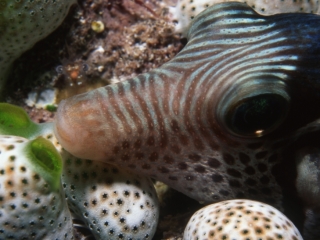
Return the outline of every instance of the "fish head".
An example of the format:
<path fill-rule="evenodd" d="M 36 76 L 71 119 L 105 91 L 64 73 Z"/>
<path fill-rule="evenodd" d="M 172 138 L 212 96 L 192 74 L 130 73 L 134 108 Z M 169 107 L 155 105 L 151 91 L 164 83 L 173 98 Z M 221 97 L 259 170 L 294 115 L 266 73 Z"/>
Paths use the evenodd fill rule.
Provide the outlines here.
<path fill-rule="evenodd" d="M 78 157 L 108 162 L 157 179 L 203 203 L 213 202 L 236 198 L 247 198 L 261 201 L 280 206 L 283 192 L 274 175 L 274 168 L 283 161 L 282 150 L 308 132 L 316 130 L 310 125 L 315 125 L 320 116 L 320 112 L 316 111 L 319 98 L 320 46 L 320 17 L 312 14 L 280 14 L 269 16 L 260 15 L 243 3 L 222 3 L 209 8 L 196 17 L 189 29 L 187 44 L 181 52 L 170 61 L 159 68 L 126 81 L 104 87 L 63 101 L 59 106 L 55 122 L 56 135 L 63 147 L 68 151 Z"/>

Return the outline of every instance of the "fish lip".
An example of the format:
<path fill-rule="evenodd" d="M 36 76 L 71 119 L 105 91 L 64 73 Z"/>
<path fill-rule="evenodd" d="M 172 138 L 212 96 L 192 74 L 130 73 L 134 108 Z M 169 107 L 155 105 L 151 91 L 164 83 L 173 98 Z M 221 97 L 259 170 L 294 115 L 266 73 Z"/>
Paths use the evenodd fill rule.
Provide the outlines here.
<path fill-rule="evenodd" d="M 57 139 L 62 146 L 68 150 L 68 146 L 73 143 L 72 142 L 72 138 L 74 140 L 75 136 L 74 131 L 70 132 L 71 129 L 67 127 L 70 126 L 70 120 L 67 113 L 66 105 L 66 101 L 62 100 L 59 104 L 55 117 L 54 122 L 54 133 Z"/>

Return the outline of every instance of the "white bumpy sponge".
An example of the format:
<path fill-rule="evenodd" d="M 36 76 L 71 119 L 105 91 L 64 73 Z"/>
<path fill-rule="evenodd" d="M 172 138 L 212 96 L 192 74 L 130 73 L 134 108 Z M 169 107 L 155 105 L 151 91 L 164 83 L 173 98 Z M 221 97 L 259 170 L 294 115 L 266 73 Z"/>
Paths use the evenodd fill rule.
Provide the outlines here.
<path fill-rule="evenodd" d="M 70 209 L 74 213 L 76 217 L 82 220 L 91 231 L 96 239 L 106 239 L 110 240 L 115 239 L 126 239 L 130 240 L 139 239 L 152 239 L 157 227 L 159 214 L 159 209 L 157 196 L 152 182 L 149 178 L 140 176 L 124 170 L 121 170 L 108 164 L 101 162 L 79 159 L 65 152 L 63 155 L 64 161 L 64 168 L 62 176 L 62 181 Z"/>
<path fill-rule="evenodd" d="M 5 0 L 0 2 L 0 93 L 5 82 L 8 72 L 13 61 L 17 58 L 24 52 L 32 47 L 37 42 L 47 36 L 57 28 L 61 24 L 68 12 L 70 7 L 76 0 Z"/>
<path fill-rule="evenodd" d="M 62 168 L 62 161 L 59 154 L 51 143 L 43 138 L 38 138 L 31 141 L 21 137 L 0 135 L 0 239 L 15 239 L 19 240 L 38 239 L 73 239 L 73 232 L 71 215 L 62 189 L 60 180 Z"/>
<path fill-rule="evenodd" d="M 175 27 L 176 32 L 181 33 L 186 36 L 188 28 L 191 22 L 196 16 L 207 8 L 216 4 L 226 2 L 242 2 L 247 4 L 260 14 L 265 15 L 271 15 L 279 13 L 301 12 L 308 13 L 314 13 L 319 14 L 320 8 L 320 2 L 317 0 L 302 0 L 298 1 L 288 0 L 178 0 L 178 4 L 174 7 L 170 7 L 169 10 L 171 14 L 171 20 L 177 23 Z"/>
<path fill-rule="evenodd" d="M 42 139 L 50 143 L 59 157 L 62 157 L 64 166 L 61 166 L 63 188 L 69 207 L 73 212 L 76 219 L 82 220 L 90 230 L 95 239 L 106 239 L 110 240 L 115 239 L 152 239 L 157 227 L 159 215 L 159 206 L 157 196 L 152 181 L 147 177 L 137 175 L 125 170 L 121 170 L 105 163 L 79 159 L 64 151 L 53 134 L 53 127 L 52 123 L 47 123 L 37 124 L 32 122 L 24 110 L 19 107 L 4 103 L 0 103 L 0 134 L 11 135 L 18 135 L 22 139 L 26 138 L 31 139 Z M 28 152 L 20 152 L 21 158 L 28 157 Z M 4 157 L 0 155 L 0 160 Z M 28 221 L 27 217 L 24 221 Z"/>
<path fill-rule="evenodd" d="M 237 240 L 255 239 L 264 240 L 278 239 L 293 240 L 303 240 L 299 232 L 292 222 L 288 218 L 275 208 L 263 203 L 244 199 L 239 200 L 231 200 L 219 202 L 205 207 L 196 212 L 190 219 L 184 232 L 184 240 L 216 239 Z"/>

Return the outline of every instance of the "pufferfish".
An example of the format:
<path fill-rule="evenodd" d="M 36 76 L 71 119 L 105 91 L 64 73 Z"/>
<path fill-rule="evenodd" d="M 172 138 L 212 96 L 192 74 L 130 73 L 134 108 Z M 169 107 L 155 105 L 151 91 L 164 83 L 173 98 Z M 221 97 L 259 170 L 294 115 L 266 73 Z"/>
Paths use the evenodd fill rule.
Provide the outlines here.
<path fill-rule="evenodd" d="M 244 198 L 261 201 L 280 208 L 284 206 L 294 209 L 300 204 L 296 183 L 297 168 L 295 162 L 295 151 L 306 146 L 318 147 L 320 112 L 317 110 L 320 98 L 320 16 L 300 13 L 265 16 L 260 15 L 243 3 L 224 3 L 212 6 L 197 16 L 189 28 L 187 44 L 179 54 L 159 68 L 126 81 L 94 90 L 68 99 L 60 103 L 55 121 L 55 131 L 59 141 L 65 149 L 77 157 L 107 162 L 156 179 L 203 203 L 209 203 L 238 198 Z"/>

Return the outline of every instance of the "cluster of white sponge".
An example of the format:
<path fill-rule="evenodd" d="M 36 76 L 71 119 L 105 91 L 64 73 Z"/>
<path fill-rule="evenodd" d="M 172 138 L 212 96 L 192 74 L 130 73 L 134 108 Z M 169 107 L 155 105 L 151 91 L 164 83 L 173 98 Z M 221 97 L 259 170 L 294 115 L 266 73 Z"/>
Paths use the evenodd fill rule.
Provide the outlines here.
<path fill-rule="evenodd" d="M 50 142 L 42 138 L 31 140 L 16 136 L 12 136 L 0 135 L 0 239 L 73 239 L 72 220 L 60 182 L 60 176 L 62 169 L 62 161 L 60 155 Z"/>
<path fill-rule="evenodd" d="M 148 178 L 126 171 L 102 162 L 79 159 L 65 152 L 64 157 L 64 165 L 62 179 L 63 186 L 68 202 L 70 208 L 77 218 L 82 220 L 90 230 L 96 239 L 152 239 L 158 224 L 159 212 L 159 207 L 156 193 L 152 181 Z"/>
<path fill-rule="evenodd" d="M 148 177 L 138 175 L 101 162 L 97 162 L 76 158 L 62 149 L 53 133 L 53 127 L 51 123 L 37 124 L 31 121 L 27 115 L 21 108 L 8 104 L 0 103 L 0 239 L 73 239 L 73 227 L 69 209 L 77 219 L 81 219 L 96 239 L 152 239 L 157 227 L 159 215 L 159 207 L 157 195 L 152 182 Z"/>
<path fill-rule="evenodd" d="M 181 33 L 186 36 L 188 28 L 191 22 L 199 13 L 203 11 L 207 8 L 216 4 L 225 2 L 229 2 L 233 1 L 242 2 L 247 4 L 260 14 L 267 15 L 271 15 L 279 13 L 301 12 L 308 13 L 320 13 L 320 2 L 317 0 L 303 0 L 299 1 L 285 0 L 178 0 L 177 5 L 169 8 L 171 15 L 171 20 L 176 22 L 175 28 L 176 32 Z"/>
<path fill-rule="evenodd" d="M 269 205 L 259 202 L 243 199 L 238 200 L 232 200 L 219 202 L 202 208 L 193 215 L 188 223 L 184 233 L 184 240 L 215 239 L 259 239 L 263 240 L 272 239 L 303 240 L 303 239 L 299 232 L 291 221 L 279 211 Z"/>

